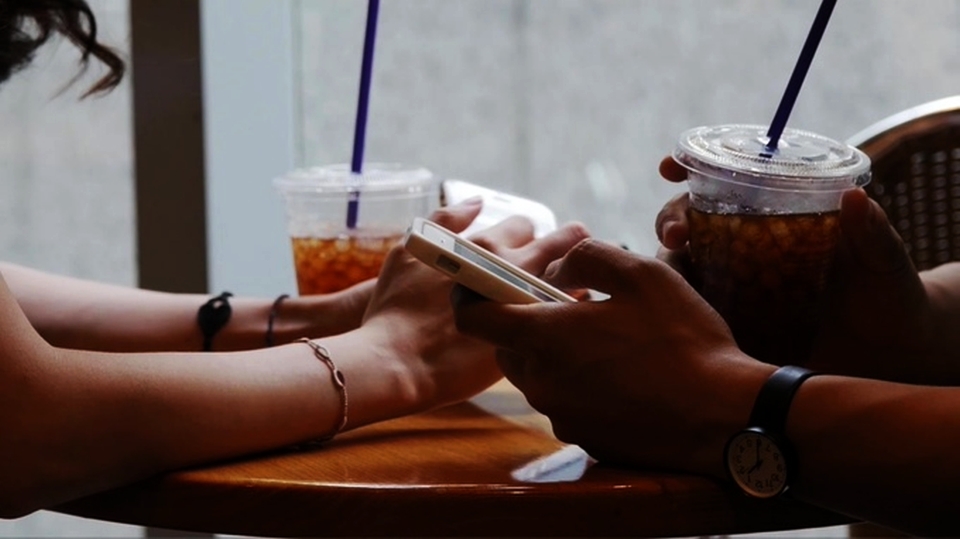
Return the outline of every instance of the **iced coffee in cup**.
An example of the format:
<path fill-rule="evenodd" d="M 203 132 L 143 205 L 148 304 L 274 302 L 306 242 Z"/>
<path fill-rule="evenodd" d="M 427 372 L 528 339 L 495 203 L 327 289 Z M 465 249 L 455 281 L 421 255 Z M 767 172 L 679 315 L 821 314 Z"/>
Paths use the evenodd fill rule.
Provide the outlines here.
<path fill-rule="evenodd" d="M 839 239 L 839 206 L 843 192 L 865 184 L 870 180 L 870 160 L 864 153 L 848 145 L 805 131 L 785 129 L 775 152 L 767 151 L 766 126 L 724 125 L 691 129 L 681 135 L 673 158 L 688 169 L 690 241 L 690 252 L 693 271 L 692 282 L 729 325 L 741 349 L 757 359 L 776 364 L 802 364 L 808 357 L 818 329 L 824 300 L 825 286 Z"/>
<path fill-rule="evenodd" d="M 439 205 L 439 180 L 426 169 L 392 164 L 365 163 L 363 174 L 353 174 L 347 164 L 301 169 L 274 180 L 274 184 L 284 199 L 299 294 L 308 295 L 334 292 L 377 276 L 388 252 L 401 240 L 406 229 L 415 217 L 425 217 Z M 358 196 L 356 206 L 356 222 L 348 227 L 348 207 L 351 196 Z"/>

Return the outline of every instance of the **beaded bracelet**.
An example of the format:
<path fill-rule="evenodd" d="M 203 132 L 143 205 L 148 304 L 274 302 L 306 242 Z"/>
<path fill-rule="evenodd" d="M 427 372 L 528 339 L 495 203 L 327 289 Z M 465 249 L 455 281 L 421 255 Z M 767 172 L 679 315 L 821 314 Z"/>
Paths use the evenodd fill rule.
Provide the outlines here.
<path fill-rule="evenodd" d="M 329 434 L 308 442 L 309 445 L 314 445 L 321 444 L 331 439 L 338 434 L 346 427 L 348 419 L 348 402 L 345 378 L 343 374 L 336 366 L 333 361 L 327 348 L 307 338 L 301 338 L 296 342 L 302 342 L 308 345 L 313 351 L 315 355 L 330 371 L 333 383 L 339 395 L 341 406 L 341 411 L 340 418 L 335 429 Z"/>

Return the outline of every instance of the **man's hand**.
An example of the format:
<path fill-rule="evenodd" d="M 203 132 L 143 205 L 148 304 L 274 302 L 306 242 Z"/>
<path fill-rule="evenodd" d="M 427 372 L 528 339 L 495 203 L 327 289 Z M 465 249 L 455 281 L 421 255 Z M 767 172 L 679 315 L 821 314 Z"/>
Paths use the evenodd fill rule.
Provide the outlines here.
<path fill-rule="evenodd" d="M 860 188 L 845 192 L 841 202 L 841 239 L 828 291 L 829 297 L 817 341 L 807 367 L 827 372 L 907 382 L 935 382 L 930 365 L 937 362 L 933 355 L 933 316 L 926 290 L 905 249 L 902 240 L 889 223 L 883 209 Z M 688 195 L 681 195 L 668 202 L 656 218 L 657 233 L 663 247 L 657 256 L 685 275 L 689 262 L 687 247 L 689 228 L 686 214 L 689 203 Z M 660 174 L 669 181 L 678 182 L 686 180 L 686 170 L 670 157 L 661 161 Z"/>

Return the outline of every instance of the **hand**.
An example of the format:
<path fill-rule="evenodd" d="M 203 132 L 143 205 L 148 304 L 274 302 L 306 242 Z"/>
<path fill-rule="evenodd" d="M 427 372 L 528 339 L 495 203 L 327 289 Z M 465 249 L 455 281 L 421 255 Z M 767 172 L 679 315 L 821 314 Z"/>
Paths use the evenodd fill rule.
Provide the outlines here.
<path fill-rule="evenodd" d="M 724 476 L 720 457 L 727 438 L 745 425 L 758 389 L 775 368 L 752 360 L 739 351 L 725 323 L 681 277 L 661 261 L 640 257 L 614 246 L 587 239 L 547 270 L 548 280 L 561 288 L 589 288 L 611 295 L 606 301 L 563 304 L 504 305 L 488 302 L 459 287 L 453 302 L 457 325 L 464 332 L 498 346 L 497 358 L 503 372 L 526 396 L 531 405 L 548 416 L 559 439 L 578 444 L 599 460 Z"/>
<path fill-rule="evenodd" d="M 374 334 L 387 335 L 385 346 L 392 350 L 391 356 L 397 358 L 397 367 L 405 371 L 419 409 L 434 407 L 466 399 L 483 390 L 502 376 L 494 360 L 494 351 L 491 346 L 460 334 L 454 326 L 449 300 L 453 282 L 441 273 L 416 260 L 400 247 L 388 256 L 363 320 L 364 329 L 375 329 Z M 510 218 L 492 228 L 482 231 L 471 239 L 533 273 L 541 273 L 548 263 L 561 256 L 574 244 L 588 235 L 581 225 L 568 225 L 541 239 L 534 241 L 532 224 L 524 218 Z M 436 212 L 430 219 L 455 232 L 465 229 L 481 210 L 478 203 L 454 206 Z"/>
<path fill-rule="evenodd" d="M 656 229 L 659 240 L 666 250 L 685 250 L 689 236 L 689 228 L 686 213 L 689 203 L 689 193 L 683 193 L 672 198 L 657 215 L 656 222 Z M 672 158 L 668 157 L 662 160 L 659 166 L 659 172 L 664 179 L 676 183 L 685 181 L 687 177 L 687 170 Z"/>
<path fill-rule="evenodd" d="M 882 209 L 859 188 L 845 193 L 841 205 L 841 239 L 829 288 L 829 298 L 819 337 L 807 367 L 827 372 L 907 382 L 934 382 L 925 373 L 932 371 L 932 311 L 926 290 L 905 249 L 901 239 L 890 225 Z M 668 201 L 657 217 L 657 232 L 663 247 L 657 256 L 683 272 L 689 262 L 687 247 L 689 231 L 686 215 L 689 199 L 684 194 Z M 686 177 L 685 169 L 669 157 L 661 161 L 660 172 L 669 181 L 683 181 Z"/>
<path fill-rule="evenodd" d="M 889 223 L 885 214 L 877 203 L 869 199 L 864 191 L 858 189 L 844 194 L 841 207 L 841 240 L 829 289 L 829 301 L 810 367 L 845 374 L 912 383 L 940 383 L 929 375 L 936 358 L 932 353 L 934 316 L 926 290 L 899 236 Z"/>

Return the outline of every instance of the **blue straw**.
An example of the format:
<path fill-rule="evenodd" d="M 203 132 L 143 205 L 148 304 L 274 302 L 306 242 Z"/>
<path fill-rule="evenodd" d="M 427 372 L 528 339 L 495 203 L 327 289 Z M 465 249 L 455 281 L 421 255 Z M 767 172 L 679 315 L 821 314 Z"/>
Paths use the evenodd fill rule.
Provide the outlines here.
<path fill-rule="evenodd" d="M 811 28 L 773 120 L 767 134 L 768 141 L 763 156 L 769 158 L 777 151 L 779 141 L 808 71 L 835 6 L 837 0 L 823 0 Z"/>
<path fill-rule="evenodd" d="M 369 0 L 362 62 L 358 103 L 355 127 L 351 172 L 358 175 L 362 173 L 362 168 L 367 118 L 372 71 L 376 30 L 379 7 L 379 0 Z M 360 194 L 359 190 L 352 190 L 348 197 L 347 228 L 352 229 L 356 228 Z"/>

